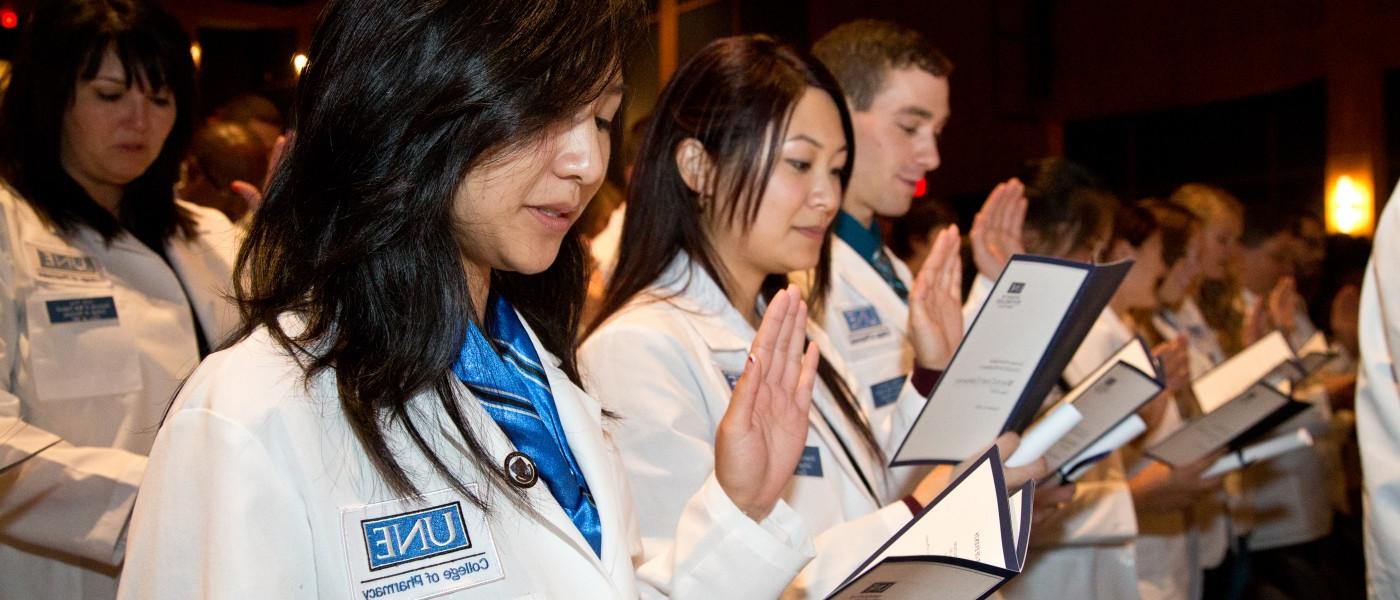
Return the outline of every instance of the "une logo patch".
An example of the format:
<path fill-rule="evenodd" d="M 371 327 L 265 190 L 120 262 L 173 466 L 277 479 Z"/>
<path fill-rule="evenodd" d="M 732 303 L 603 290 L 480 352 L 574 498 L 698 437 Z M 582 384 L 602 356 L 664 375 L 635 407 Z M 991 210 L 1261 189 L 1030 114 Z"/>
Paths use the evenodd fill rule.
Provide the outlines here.
<path fill-rule="evenodd" d="M 874 306 L 866 306 L 843 312 L 843 317 L 851 333 L 881 325 L 881 320 Z"/>
<path fill-rule="evenodd" d="M 878 582 L 871 585 L 862 591 L 862 593 L 882 593 L 887 591 L 895 585 L 895 582 Z"/>
<path fill-rule="evenodd" d="M 39 249 L 36 249 L 41 267 L 48 269 L 55 269 L 83 273 L 94 273 L 98 270 L 95 263 L 90 257 L 79 255 L 75 256 L 55 253 Z"/>
<path fill-rule="evenodd" d="M 1023 290 L 1026 285 L 1022 282 L 1014 282 L 1009 285 L 1008 292 L 1010 294 L 1020 294 Z"/>
<path fill-rule="evenodd" d="M 369 566 L 372 571 L 465 549 L 472 547 L 469 535 L 464 525 L 461 506 L 459 501 L 413 512 L 360 521 L 369 560 Z"/>

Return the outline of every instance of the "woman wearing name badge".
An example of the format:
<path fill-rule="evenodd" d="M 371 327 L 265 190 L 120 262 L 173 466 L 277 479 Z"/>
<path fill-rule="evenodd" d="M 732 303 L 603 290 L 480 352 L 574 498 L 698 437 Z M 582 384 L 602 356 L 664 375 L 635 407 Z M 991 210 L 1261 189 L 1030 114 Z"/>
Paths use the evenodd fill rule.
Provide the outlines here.
<path fill-rule="evenodd" d="M 661 555 L 674 541 L 671 536 L 698 524 L 684 500 L 705 482 L 734 376 L 741 371 L 760 316 L 772 311 L 792 272 L 816 269 L 809 301 L 820 306 L 829 280 L 830 228 L 850 173 L 851 120 L 839 88 L 826 69 L 802 51 L 761 36 L 724 38 L 706 46 L 678 71 L 662 93 L 635 172 L 618 263 L 598 315 L 580 351 L 585 380 L 607 408 L 620 416 L 615 431 L 639 509 L 645 555 Z M 803 457 L 784 496 L 816 534 L 817 557 L 787 589 L 783 597 L 824 597 L 946 485 L 946 468 L 918 480 L 915 493 L 900 500 L 909 468 L 888 469 L 875 432 L 863 417 L 858 396 L 869 391 L 857 385 L 819 327 L 809 325 L 810 348 L 821 350 L 820 381 L 814 393 Z M 957 237 L 951 229 L 937 241 L 930 260 L 943 265 L 928 286 L 952 321 L 947 331 L 959 332 Z M 1008 484 L 1015 486 L 1044 469 L 1042 464 L 1008 471 Z M 1002 451 L 1010 451 L 1015 438 L 1007 435 Z"/>
<path fill-rule="evenodd" d="M 236 245 L 233 228 L 219 212 L 175 200 L 172 191 L 190 136 L 194 113 L 194 69 L 183 29 L 172 17 L 141 0 L 51 0 L 38 3 L 27 24 L 0 113 L 0 253 L 0 365 L 0 412 L 14 427 L 0 427 L 0 458 L 6 466 L 33 455 L 0 473 L 0 596 L 8 598 L 112 598 L 125 548 L 125 529 L 161 418 L 180 382 L 237 323 L 233 308 L 226 300 Z"/>
<path fill-rule="evenodd" d="M 160 432 L 134 515 L 121 598 L 628 598 L 639 597 L 744 598 L 774 596 L 810 557 L 810 541 L 800 520 L 778 497 L 800 459 L 816 358 L 801 353 L 803 302 L 788 293 L 774 299 L 722 424 L 712 472 L 686 503 L 695 518 L 667 552 L 644 566 L 623 465 L 602 427 L 611 418 L 579 387 L 573 345 L 586 282 L 583 247 L 570 227 L 599 186 L 606 168 L 610 122 L 621 101 L 620 63 L 643 13 L 630 1 L 562 5 L 542 1 L 331 0 L 322 16 L 297 93 L 295 139 L 275 175 L 238 261 L 237 297 L 244 322 L 235 343 L 205 361 L 183 387 Z"/>
<path fill-rule="evenodd" d="M 1136 534 L 1136 523 L 1130 494 L 1119 453 L 1115 452 L 1085 473 L 1074 485 L 1073 497 L 1056 513 L 1033 528 L 1031 557 L 1024 572 L 1002 589 L 1003 596 L 1011 600 L 1047 598 L 1134 598 L 1137 592 L 1131 541 Z M 1029 162 L 1024 174 L 1026 202 L 1004 201 L 994 218 L 999 221 L 1016 214 L 1025 215 L 1020 240 L 1010 238 L 1001 243 L 1013 246 L 1023 244 L 1026 252 L 1082 262 L 1095 262 L 1103 258 L 1112 238 L 1113 211 L 1117 201 L 1085 168 L 1057 156 Z M 1072 379 L 1076 374 L 1072 365 L 1066 369 L 1066 377 Z M 1086 336 L 1085 345 L 1095 344 Z"/>

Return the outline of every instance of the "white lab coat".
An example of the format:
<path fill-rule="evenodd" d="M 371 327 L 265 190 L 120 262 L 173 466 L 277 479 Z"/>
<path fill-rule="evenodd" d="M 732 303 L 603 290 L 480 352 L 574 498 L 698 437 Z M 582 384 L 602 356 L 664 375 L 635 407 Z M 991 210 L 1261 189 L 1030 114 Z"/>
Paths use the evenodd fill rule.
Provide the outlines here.
<path fill-rule="evenodd" d="M 180 382 L 200 361 L 194 327 L 201 327 L 210 344 L 218 344 L 236 323 L 236 314 L 226 299 L 237 242 L 232 225 L 217 211 L 181 202 L 195 216 L 198 235 L 191 241 L 177 235 L 166 247 L 174 272 L 159 256 L 129 234 L 107 245 L 95 231 L 85 228 L 72 236 L 63 236 L 42 221 L 28 203 L 7 186 L 0 186 L 0 339 L 0 415 L 22 419 L 31 435 L 64 440 L 0 477 L 0 596 L 18 598 L 111 598 L 123 555 L 125 527 L 158 425 Z M 25 452 L 23 440 L 9 440 L 0 453 Z"/>
<path fill-rule="evenodd" d="M 1359 329 L 1361 362 L 1356 399 L 1356 424 L 1362 464 L 1368 594 L 1372 599 L 1400 600 L 1400 392 L 1393 358 L 1400 347 L 1400 200 L 1399 186 L 1380 217 L 1375 234 L 1373 252 L 1366 273 L 1360 301 Z"/>
<path fill-rule="evenodd" d="M 1239 472 L 1244 493 L 1252 518 L 1249 545 L 1251 552 L 1291 546 L 1321 539 L 1330 533 L 1332 525 L 1332 474 L 1340 470 L 1331 433 L 1332 412 L 1322 386 L 1298 386 L 1293 392 L 1296 399 L 1310 403 L 1311 407 L 1278 427 L 1280 432 L 1306 428 L 1313 437 L 1313 444 L 1260 463 L 1251 465 Z M 1289 342 L 1296 349 L 1317 331 L 1302 309 L 1295 316 L 1295 328 Z M 1242 310 L 1247 315 L 1261 298 L 1244 289 L 1240 296 Z"/>
<path fill-rule="evenodd" d="M 910 375 L 914 366 L 914 349 L 908 338 L 908 306 L 870 265 L 845 242 L 836 237 L 833 241 L 831 287 L 820 320 L 830 345 L 849 367 L 863 393 L 858 396 L 863 402 L 862 409 L 873 419 L 889 419 L 896 415 L 918 412 L 926 402 L 925 398 L 911 391 Z M 891 443 L 882 448 L 887 456 L 894 455 L 907 432 L 907 428 L 891 432 L 884 440 Z M 891 255 L 895 274 L 911 289 L 914 277 L 903 261 Z M 892 407 L 895 402 L 907 403 L 911 406 Z"/>
<path fill-rule="evenodd" d="M 1241 488 L 1241 475 L 1236 472 L 1226 475 L 1223 490 L 1204 496 L 1185 517 L 1189 524 L 1188 541 L 1198 568 L 1213 568 L 1219 566 L 1227 555 L 1232 536 L 1246 534 L 1250 526 L 1250 515 L 1239 492 Z M 1190 371 L 1193 381 L 1226 359 L 1214 329 L 1209 325 L 1194 298 L 1187 296 L 1176 309 L 1164 309 L 1154 316 L 1153 323 L 1164 338 L 1171 339 L 1183 333 L 1187 336 Z"/>
<path fill-rule="evenodd" d="M 1216 365 L 1224 361 L 1225 357 L 1214 330 L 1206 321 L 1194 298 L 1187 296 L 1176 309 L 1163 308 L 1154 315 L 1153 324 L 1162 337 L 1169 340 L 1183 334 L 1187 336 L 1189 365 L 1192 379 L 1199 377 Z"/>
<path fill-rule="evenodd" d="M 731 383 L 743 370 L 755 332 L 706 272 L 682 255 L 677 257 L 653 286 L 612 317 L 586 340 L 580 352 L 586 384 L 619 419 L 615 432 L 636 498 L 647 557 L 666 545 L 679 520 L 684 530 L 690 517 L 682 512 L 685 501 L 712 471 L 714 433 L 731 397 Z M 783 597 L 824 597 L 913 515 L 899 499 L 914 468 L 888 469 L 847 423 L 823 384 L 817 382 L 806 445 L 809 454 L 783 496 L 816 535 L 817 558 L 803 570 Z M 885 448 L 902 438 L 921 406 L 900 400 L 886 408 L 896 412 L 887 419 L 873 419 L 875 436 Z M 856 385 L 820 329 L 809 323 L 809 335 L 859 397 L 870 392 Z M 875 492 L 873 497 L 861 482 L 857 468 L 866 475 Z M 855 459 L 854 465 L 842 449 L 843 442 Z M 907 384 L 903 393 L 916 393 Z"/>
<path fill-rule="evenodd" d="M 650 564 L 634 567 L 639 545 L 631 498 L 616 450 L 603 431 L 600 404 L 575 386 L 558 367 L 558 359 L 538 347 L 563 429 L 596 502 L 602 524 L 601 558 L 595 554 L 542 482 L 527 489 L 534 516 L 488 487 L 430 391 L 414 399 L 410 407 L 437 454 L 465 483 L 486 494 L 492 512 L 485 516 L 439 477 L 399 427 L 394 427 L 388 443 L 426 497 L 422 502 L 393 493 L 372 466 L 341 412 L 334 372 L 326 371 L 307 383 L 298 365 L 261 329 L 228 350 L 211 355 L 186 384 L 153 449 L 146 482 L 137 503 L 120 597 L 133 599 L 238 598 L 383 598 L 411 600 L 441 593 L 453 598 L 626 598 L 662 596 L 705 598 L 773 597 L 811 556 L 810 540 L 799 518 L 781 503 L 761 525 L 742 515 L 710 476 L 685 503 L 691 527 L 677 532 L 675 545 Z M 445 506 L 457 505 L 469 544 L 421 561 L 394 564 L 371 573 L 369 555 L 413 557 L 396 550 L 364 525 L 367 519 Z M 464 418 L 497 466 L 515 447 L 463 386 L 453 383 Z M 457 581 L 447 576 L 473 564 L 487 568 Z M 296 319 L 283 317 L 284 328 L 299 329 Z M 452 540 L 452 528 L 435 536 Z"/>
<path fill-rule="evenodd" d="M 1115 600 L 1137 598 L 1134 539 L 1138 532 L 1134 506 L 1125 475 L 1121 452 L 1115 451 L 1077 481 L 1074 497 L 1064 509 L 1033 530 L 1031 554 L 1024 571 L 1003 589 L 1004 596 L 1010 600 L 1041 598 L 1058 600 L 1063 598 Z M 1063 373 L 1067 381 L 1076 383 L 1086 377 L 1132 338 L 1131 332 L 1111 310 L 1104 309 Z"/>

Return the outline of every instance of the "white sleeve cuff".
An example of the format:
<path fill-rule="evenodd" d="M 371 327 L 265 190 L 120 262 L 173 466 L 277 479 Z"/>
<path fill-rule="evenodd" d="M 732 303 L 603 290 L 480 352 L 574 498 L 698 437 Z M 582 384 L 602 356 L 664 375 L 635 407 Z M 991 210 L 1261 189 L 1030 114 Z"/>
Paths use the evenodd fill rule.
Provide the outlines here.
<path fill-rule="evenodd" d="M 815 554 L 811 536 L 798 513 L 781 498 L 762 522 L 756 522 L 743 513 L 726 494 L 712 472 L 702 487 L 701 492 L 705 509 L 711 513 L 715 523 L 724 533 L 726 545 L 739 544 L 752 550 L 755 555 L 771 562 L 773 567 L 796 574 Z"/>

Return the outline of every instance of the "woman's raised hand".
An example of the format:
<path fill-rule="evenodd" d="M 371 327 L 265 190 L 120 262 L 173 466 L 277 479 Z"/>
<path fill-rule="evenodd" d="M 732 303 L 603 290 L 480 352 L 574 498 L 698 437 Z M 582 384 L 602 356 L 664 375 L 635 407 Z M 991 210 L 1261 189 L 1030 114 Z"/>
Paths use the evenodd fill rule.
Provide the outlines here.
<path fill-rule="evenodd" d="M 815 343 L 803 350 L 806 340 L 807 306 L 793 285 L 777 293 L 769 304 L 758 329 L 745 370 L 735 387 L 728 407 L 718 426 L 715 447 L 715 469 L 718 482 L 735 505 L 755 521 L 762 521 L 777 503 L 795 471 L 807 438 L 809 412 L 819 357 Z"/>
<path fill-rule="evenodd" d="M 1024 252 L 1022 230 L 1028 202 L 1024 194 L 1024 185 L 1014 178 L 998 185 L 992 192 L 975 218 L 970 235 L 974 261 L 980 274 L 989 279 L 995 280 L 1014 254 Z"/>
<path fill-rule="evenodd" d="M 908 335 L 915 352 L 915 361 L 925 369 L 944 370 L 963 335 L 961 287 L 962 266 L 958 228 L 954 225 L 946 228 L 937 235 L 909 293 Z"/>

